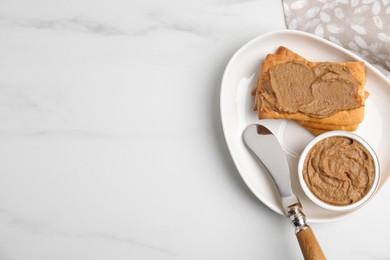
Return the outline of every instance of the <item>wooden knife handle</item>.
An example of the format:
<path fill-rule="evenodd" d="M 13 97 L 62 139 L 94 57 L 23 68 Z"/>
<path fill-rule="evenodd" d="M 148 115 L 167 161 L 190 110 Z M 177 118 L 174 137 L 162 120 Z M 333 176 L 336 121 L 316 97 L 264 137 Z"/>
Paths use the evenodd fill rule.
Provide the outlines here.
<path fill-rule="evenodd" d="M 301 250 L 305 260 L 325 260 L 326 258 L 321 248 L 319 243 L 316 238 L 312 230 L 308 225 L 306 228 L 302 230 L 297 233 L 296 234 Z"/>

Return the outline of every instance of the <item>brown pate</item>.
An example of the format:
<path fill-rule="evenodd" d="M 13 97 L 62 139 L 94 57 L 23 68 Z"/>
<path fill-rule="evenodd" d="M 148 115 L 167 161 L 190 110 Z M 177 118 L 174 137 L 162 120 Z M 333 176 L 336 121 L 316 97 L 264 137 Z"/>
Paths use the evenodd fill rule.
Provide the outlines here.
<path fill-rule="evenodd" d="M 293 60 L 289 62 L 276 65 L 269 70 L 270 79 L 266 81 L 263 89 L 261 93 L 267 104 L 274 110 L 283 113 L 295 113 L 300 112 L 315 118 L 322 118 L 330 116 L 340 111 L 358 108 L 362 105 L 358 91 L 360 83 L 353 75 L 351 68 L 347 66 L 328 62 L 324 62 L 320 63 L 314 67 L 310 67 L 304 62 L 297 60 Z"/>
<path fill-rule="evenodd" d="M 307 155 L 304 163 L 303 172 L 303 176 L 306 183 L 313 194 L 321 200 L 332 205 L 343 206 L 352 204 L 360 200 L 368 193 L 372 186 L 375 175 L 375 168 L 374 161 L 371 155 L 363 145 L 357 141 L 346 137 L 336 136 L 325 138 L 314 145 Z"/>

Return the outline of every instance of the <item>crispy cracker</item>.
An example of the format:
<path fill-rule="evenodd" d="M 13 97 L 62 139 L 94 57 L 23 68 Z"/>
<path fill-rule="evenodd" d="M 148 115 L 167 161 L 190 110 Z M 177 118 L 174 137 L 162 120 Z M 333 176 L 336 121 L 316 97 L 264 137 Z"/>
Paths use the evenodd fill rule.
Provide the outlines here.
<path fill-rule="evenodd" d="M 359 124 L 347 125 L 337 125 L 323 124 L 315 123 L 304 121 L 296 121 L 300 124 L 305 127 L 321 129 L 332 131 L 330 130 L 341 130 L 350 131 L 354 131 L 358 128 Z"/>
<path fill-rule="evenodd" d="M 348 110 L 340 111 L 328 117 L 322 118 L 315 118 L 300 112 L 294 113 L 288 113 L 280 112 L 277 109 L 273 110 L 275 97 L 261 95 L 262 89 L 266 87 L 266 85 L 270 78 L 269 73 L 269 69 L 276 65 L 285 63 L 294 60 L 298 60 L 305 63 L 309 67 L 316 67 L 320 62 L 312 62 L 307 60 L 285 47 L 282 46 L 278 48 L 275 54 L 268 54 L 265 59 L 259 74 L 259 78 L 251 93 L 255 96 L 255 108 L 258 112 L 259 118 L 276 118 L 291 119 L 296 121 L 314 133 L 318 133 L 331 130 L 341 130 L 354 131 L 364 118 L 365 100 L 368 95 L 368 92 L 364 90 L 365 84 L 365 71 L 364 62 L 333 62 L 336 64 L 347 66 L 351 69 L 353 75 L 358 81 L 360 83 L 358 87 L 358 100 L 360 107 Z"/>

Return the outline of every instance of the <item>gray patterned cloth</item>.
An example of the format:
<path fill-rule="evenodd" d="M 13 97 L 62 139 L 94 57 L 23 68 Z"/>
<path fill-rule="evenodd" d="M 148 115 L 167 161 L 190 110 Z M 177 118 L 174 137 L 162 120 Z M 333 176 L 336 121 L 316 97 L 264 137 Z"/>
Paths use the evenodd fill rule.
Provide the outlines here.
<path fill-rule="evenodd" d="M 284 12 L 288 29 L 302 30 L 311 33 L 329 40 L 350 50 L 359 55 L 370 63 L 376 67 L 390 79 L 390 0 L 320 0 L 316 1 L 310 0 L 283 0 Z"/>

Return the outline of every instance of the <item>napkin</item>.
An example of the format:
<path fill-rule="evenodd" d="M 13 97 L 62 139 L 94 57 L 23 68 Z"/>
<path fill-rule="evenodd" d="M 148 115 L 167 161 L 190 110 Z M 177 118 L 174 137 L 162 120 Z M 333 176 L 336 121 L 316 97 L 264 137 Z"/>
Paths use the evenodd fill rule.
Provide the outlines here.
<path fill-rule="evenodd" d="M 357 54 L 380 70 L 384 75 L 390 79 L 390 0 L 320 0 L 316 1 L 304 0 L 283 0 L 284 13 L 288 29 L 300 30 L 308 32 L 324 38 L 337 44 Z"/>

